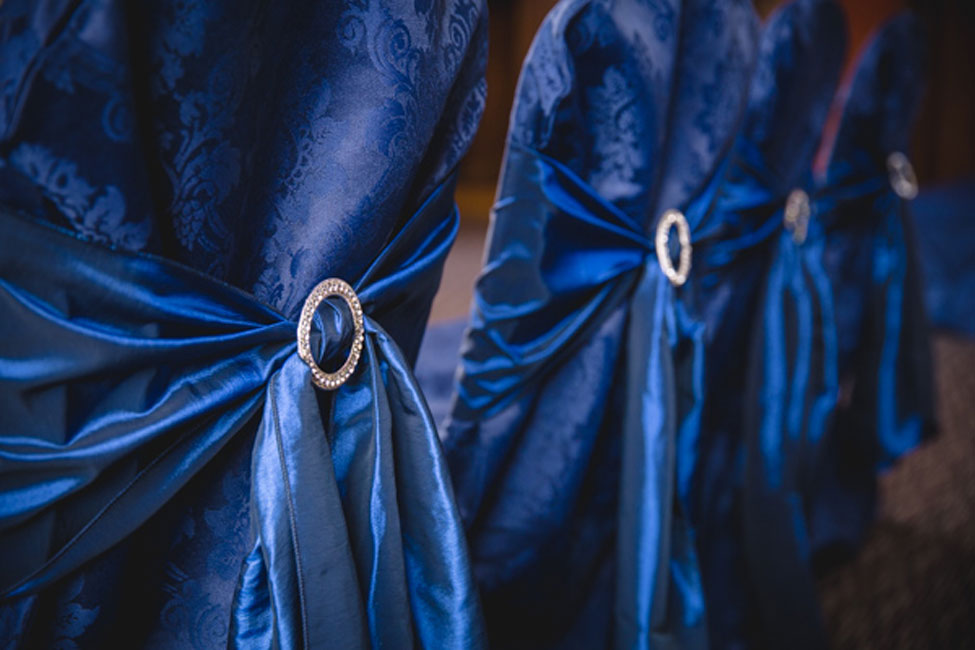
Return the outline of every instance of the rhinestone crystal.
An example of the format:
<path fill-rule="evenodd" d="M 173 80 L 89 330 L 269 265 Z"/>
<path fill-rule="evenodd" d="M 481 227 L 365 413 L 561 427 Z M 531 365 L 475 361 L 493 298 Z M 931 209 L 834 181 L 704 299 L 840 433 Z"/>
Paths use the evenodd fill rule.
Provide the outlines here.
<path fill-rule="evenodd" d="M 906 155 L 900 152 L 895 151 L 888 156 L 887 161 L 887 165 L 890 183 L 895 193 L 902 198 L 906 200 L 914 199 L 917 195 L 918 191 L 918 181 L 912 165 Z"/>
<path fill-rule="evenodd" d="M 803 189 L 794 189 L 787 197 L 784 211 L 783 220 L 785 226 L 792 234 L 793 240 L 798 244 L 803 243 L 807 237 L 809 222 L 811 214 L 810 200 L 808 195 Z"/>
<path fill-rule="evenodd" d="M 667 209 L 659 219 L 656 231 L 655 242 L 655 248 L 659 263 L 665 275 L 675 287 L 679 287 L 687 281 L 691 265 L 691 259 L 692 249 L 688 222 L 683 214 L 675 209 Z M 676 227 L 680 247 L 678 268 L 674 269 L 669 249 L 669 234 L 672 227 Z"/>
<path fill-rule="evenodd" d="M 313 383 L 324 390 L 335 390 L 347 381 L 353 373 L 361 356 L 364 339 L 364 320 L 360 301 L 351 286 L 339 278 L 329 278 L 319 283 L 310 293 L 303 306 L 299 319 L 297 333 L 298 351 L 299 357 L 310 367 Z M 343 365 L 335 373 L 326 373 L 318 365 L 312 354 L 310 346 L 310 335 L 312 322 L 315 312 L 322 301 L 330 297 L 340 297 L 347 303 L 353 318 L 354 336 L 348 357 Z"/>

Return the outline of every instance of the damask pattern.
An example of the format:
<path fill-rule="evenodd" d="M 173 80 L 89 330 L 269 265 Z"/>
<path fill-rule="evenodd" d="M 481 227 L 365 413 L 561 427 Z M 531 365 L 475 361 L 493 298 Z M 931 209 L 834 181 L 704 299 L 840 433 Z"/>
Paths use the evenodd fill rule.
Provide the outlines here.
<path fill-rule="evenodd" d="M 80 576 L 69 582 L 65 592 L 59 597 L 57 605 L 59 614 L 54 623 L 53 634 L 54 638 L 53 647 L 59 650 L 75 650 L 79 648 L 78 639 L 95 620 L 99 613 L 100 609 L 97 605 L 90 608 L 85 607 L 76 600 L 81 594 L 85 581 L 83 576 Z"/>
<path fill-rule="evenodd" d="M 705 185 L 740 121 L 751 63 L 756 19 L 748 1 L 727 2 L 678 3 L 665 0 L 577 0 L 559 3 L 540 28 L 522 72 L 510 138 L 566 163 L 604 197 L 649 227 L 666 208 L 683 208 L 697 189 Z"/>
<path fill-rule="evenodd" d="M 16 208 L 29 209 L 86 239 L 174 259 L 245 290 L 286 315 L 295 316 L 310 287 L 328 275 L 358 276 L 400 226 L 453 172 L 473 137 L 484 106 L 487 20 L 484 0 L 347 0 L 329 3 L 175 0 L 129 3 L 118 0 L 7 0 L 0 4 L 0 198 Z M 243 558 L 249 550 L 249 438 L 244 434 L 238 447 L 215 458 L 204 479 L 194 482 L 129 540 L 90 564 L 81 575 L 41 594 L 0 606 L 0 638 L 17 645 L 45 644 L 38 630 L 56 630 L 61 647 L 107 647 L 120 640 L 148 646 L 211 648 L 225 643 L 231 600 Z M 106 576 L 126 567 L 141 577 L 115 592 Z M 123 627 L 101 625 L 108 613 Z"/>
<path fill-rule="evenodd" d="M 56 158 L 45 146 L 23 143 L 11 152 L 8 164 L 33 180 L 78 233 L 93 240 L 136 249 L 144 247 L 148 234 L 147 224 L 125 222 L 126 206 L 124 197 L 117 187 L 112 185 L 101 188 L 92 187 L 81 175 L 76 164 L 68 160 Z"/>
<path fill-rule="evenodd" d="M 307 290 L 331 269 L 366 265 L 366 252 L 386 240 L 401 215 L 409 212 L 454 169 L 476 129 L 485 101 L 486 18 L 483 3 L 473 0 L 350 0 L 341 8 L 280 4 L 156 0 L 133 10 L 114 0 L 88 0 L 77 5 L 54 2 L 42 21 L 28 3 L 8 2 L 0 18 L 5 58 L 0 68 L 0 105 L 10 142 L 31 142 L 46 149 L 52 165 L 83 163 L 90 149 L 54 136 L 67 125 L 85 125 L 90 145 L 99 142 L 111 164 L 101 179 L 79 173 L 87 185 L 106 196 L 66 220 L 84 236 L 132 249 L 161 253 L 237 285 L 289 314 L 296 312 Z M 45 123 L 24 117 L 46 113 L 63 116 Z M 350 230 L 348 220 L 368 212 L 371 218 Z M 60 31 L 38 32 L 38 25 L 63 26 Z M 112 198 L 110 187 L 119 188 L 124 207 Z M 124 237 L 116 232 L 120 217 L 126 221 Z M 113 29 L 111 38 L 104 38 L 101 28 Z M 10 158 L 0 150 L 0 164 Z M 36 67 L 40 78 L 26 74 Z M 108 199 L 115 212 L 105 212 Z"/>

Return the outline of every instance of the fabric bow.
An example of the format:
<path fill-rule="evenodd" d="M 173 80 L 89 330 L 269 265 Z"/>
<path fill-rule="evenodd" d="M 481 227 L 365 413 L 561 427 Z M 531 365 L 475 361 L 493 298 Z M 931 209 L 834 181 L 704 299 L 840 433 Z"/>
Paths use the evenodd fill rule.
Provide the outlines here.
<path fill-rule="evenodd" d="M 251 516 L 254 539 L 235 596 L 229 644 L 235 647 L 364 647 L 371 646 L 480 647 L 484 642 L 476 593 L 470 577 L 466 548 L 436 430 L 407 360 L 380 321 L 409 330 L 396 320 L 439 281 L 441 265 L 459 226 L 450 180 L 437 189 L 354 285 L 365 310 L 366 339 L 358 370 L 341 389 L 326 395 L 312 386 L 309 367 L 296 355 L 295 324 L 238 290 L 164 259 L 114 250 L 81 240 L 19 214 L 0 212 L 0 396 L 0 549 L 7 560 L 0 569 L 0 591 L 8 598 L 32 592 L 65 576 L 127 536 L 169 500 L 261 411 L 252 453 Z M 321 309 L 326 365 L 343 352 L 334 341 L 350 328 L 342 311 Z"/>

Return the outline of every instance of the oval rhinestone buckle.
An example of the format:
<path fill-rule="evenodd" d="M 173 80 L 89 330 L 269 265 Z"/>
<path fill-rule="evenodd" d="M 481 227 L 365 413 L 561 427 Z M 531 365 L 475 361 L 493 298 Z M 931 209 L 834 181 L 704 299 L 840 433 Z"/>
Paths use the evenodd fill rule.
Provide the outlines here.
<path fill-rule="evenodd" d="M 682 285 L 687 281 L 691 265 L 691 259 L 692 249 L 688 222 L 683 214 L 675 209 L 667 209 L 660 218 L 656 229 L 655 246 L 657 257 L 662 270 L 673 286 L 678 287 Z M 679 259 L 679 267 L 674 269 L 669 250 L 669 235 L 671 227 L 676 227 L 680 246 Z"/>
<path fill-rule="evenodd" d="M 353 373 L 360 358 L 364 341 L 364 321 L 360 301 L 351 286 L 340 278 L 329 278 L 319 283 L 311 292 L 304 303 L 299 319 L 297 331 L 298 355 L 310 367 L 313 383 L 324 390 L 335 390 L 347 381 Z M 354 336 L 349 355 L 344 364 L 335 373 L 327 373 L 320 368 L 312 354 L 310 346 L 310 336 L 312 321 L 316 310 L 323 300 L 335 296 L 342 298 L 347 304 L 352 314 L 354 326 Z"/>
<path fill-rule="evenodd" d="M 918 181 L 912 165 L 906 155 L 900 152 L 892 152 L 887 159 L 887 167 L 891 186 L 895 193 L 903 199 L 908 200 L 914 199 L 917 195 L 918 191 Z"/>
<path fill-rule="evenodd" d="M 784 211 L 783 220 L 785 226 L 792 234 L 793 241 L 798 244 L 802 244 L 807 237 L 809 221 L 811 214 L 810 200 L 808 195 L 803 189 L 794 189 L 787 197 Z"/>

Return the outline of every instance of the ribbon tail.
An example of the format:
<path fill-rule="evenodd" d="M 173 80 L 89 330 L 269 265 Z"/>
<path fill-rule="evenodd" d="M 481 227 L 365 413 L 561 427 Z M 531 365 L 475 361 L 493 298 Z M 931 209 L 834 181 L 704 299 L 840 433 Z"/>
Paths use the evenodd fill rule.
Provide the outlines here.
<path fill-rule="evenodd" d="M 783 234 L 771 263 L 761 303 L 763 310 L 753 335 L 751 364 L 745 414 L 745 454 L 742 517 L 744 533 L 744 549 L 749 577 L 755 588 L 765 638 L 792 648 L 826 648 L 815 586 L 808 564 L 810 552 L 803 490 L 805 473 L 800 463 L 804 449 L 812 443 L 808 429 L 810 404 L 821 392 L 822 338 L 815 332 L 812 300 L 816 289 L 809 287 L 798 248 Z"/>
<path fill-rule="evenodd" d="M 369 645 L 355 565 L 329 445 L 322 423 L 322 417 L 308 367 L 294 354 L 269 383 L 263 417 L 256 436 L 252 458 L 251 509 L 256 542 L 243 567 L 233 605 L 231 647 L 320 648 L 361 648 Z M 270 613 L 241 625 L 250 609 L 261 610 L 260 602 L 268 603 Z"/>
<path fill-rule="evenodd" d="M 367 335 L 358 371 L 331 396 L 315 392 L 307 366 L 294 355 L 271 380 L 252 458 L 252 517 L 255 542 L 243 565 L 234 602 L 230 639 L 231 647 L 332 648 L 395 647 L 481 648 L 487 645 L 464 537 L 434 422 L 410 368 L 399 348 L 380 326 L 366 318 Z M 334 399 L 328 417 L 324 419 L 319 404 Z"/>
<path fill-rule="evenodd" d="M 673 343 L 677 336 L 672 291 L 665 277 L 648 269 L 634 295 L 628 331 L 627 371 L 631 393 L 627 396 L 620 485 L 620 517 L 617 556 L 616 648 L 708 647 L 701 581 L 691 534 L 679 504 L 676 468 L 679 436 L 684 428 L 678 418 L 679 401 Z M 692 408 L 691 427 L 696 422 Z"/>
<path fill-rule="evenodd" d="M 413 612 L 415 635 L 422 647 L 455 648 L 485 648 L 487 644 L 478 595 L 470 568 L 470 560 L 463 528 L 454 497 L 452 485 L 435 424 L 417 381 L 395 342 L 377 324 L 372 324 L 376 351 L 380 359 L 390 407 L 391 450 L 396 460 L 395 480 L 398 496 L 398 510 L 410 605 Z"/>

